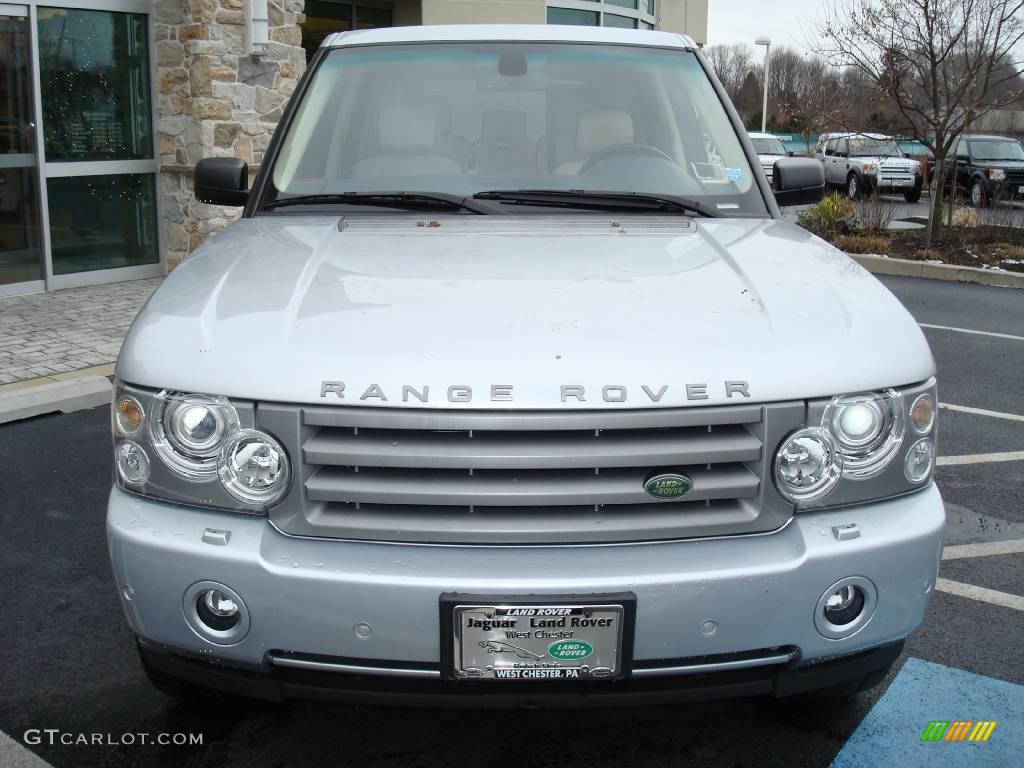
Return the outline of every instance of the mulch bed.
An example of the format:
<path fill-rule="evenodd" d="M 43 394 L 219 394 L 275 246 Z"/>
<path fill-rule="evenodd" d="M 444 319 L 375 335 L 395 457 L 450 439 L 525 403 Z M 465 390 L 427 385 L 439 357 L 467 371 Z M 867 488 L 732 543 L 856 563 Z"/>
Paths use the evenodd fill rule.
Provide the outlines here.
<path fill-rule="evenodd" d="M 972 227 L 950 227 L 944 229 L 942 240 L 934 243 L 930 249 L 926 249 L 926 234 L 924 230 L 899 230 L 880 235 L 866 236 L 871 238 L 872 252 L 886 255 L 893 258 L 927 261 L 937 261 L 958 266 L 989 267 L 1024 273 L 1024 228 L 979 225 Z M 888 244 L 884 251 L 878 249 L 878 240 L 887 240 Z M 855 236 L 847 239 L 847 243 L 855 243 L 859 238 Z"/>

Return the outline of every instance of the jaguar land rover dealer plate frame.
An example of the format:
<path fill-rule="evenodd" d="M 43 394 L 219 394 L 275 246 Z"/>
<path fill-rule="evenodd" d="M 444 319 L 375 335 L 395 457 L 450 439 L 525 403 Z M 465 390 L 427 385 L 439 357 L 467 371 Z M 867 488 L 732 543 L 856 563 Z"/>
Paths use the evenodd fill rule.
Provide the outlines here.
<path fill-rule="evenodd" d="M 451 680 L 549 681 L 554 680 L 608 680 L 629 676 L 635 618 L 635 596 L 631 593 L 613 594 L 518 596 L 493 596 L 446 594 L 441 596 L 442 671 L 445 678 Z"/>

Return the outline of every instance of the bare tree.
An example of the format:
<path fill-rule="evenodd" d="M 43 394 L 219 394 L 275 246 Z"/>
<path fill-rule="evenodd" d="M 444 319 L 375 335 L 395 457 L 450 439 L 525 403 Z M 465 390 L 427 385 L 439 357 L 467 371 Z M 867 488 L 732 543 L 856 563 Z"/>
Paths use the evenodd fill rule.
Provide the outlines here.
<path fill-rule="evenodd" d="M 835 65 L 851 67 L 863 74 L 893 104 L 905 129 L 926 144 L 934 155 L 938 182 L 931 198 L 927 236 L 928 245 L 941 236 L 942 221 L 941 212 L 947 156 L 958 137 L 980 115 L 1019 100 L 1021 95 L 1009 87 L 1023 71 L 1019 47 L 1024 41 L 1024 0 L 824 0 L 824 13 L 817 30 L 823 41 L 823 54 Z"/>
<path fill-rule="evenodd" d="M 731 98 L 735 99 L 749 73 L 753 68 L 753 56 L 751 46 L 740 43 L 729 45 L 717 45 L 707 46 L 703 52 Z"/>

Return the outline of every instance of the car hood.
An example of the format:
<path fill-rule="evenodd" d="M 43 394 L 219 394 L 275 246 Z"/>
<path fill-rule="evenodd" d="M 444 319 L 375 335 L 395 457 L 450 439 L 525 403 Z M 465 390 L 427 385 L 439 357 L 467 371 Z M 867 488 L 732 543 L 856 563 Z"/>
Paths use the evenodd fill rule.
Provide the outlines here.
<path fill-rule="evenodd" d="M 763 154 L 759 154 L 758 157 L 762 165 L 772 165 L 778 160 L 788 157 L 785 155 Z"/>
<path fill-rule="evenodd" d="M 356 219 L 279 215 L 242 219 L 215 236 L 167 277 L 139 314 L 126 337 L 117 366 L 118 378 L 137 385 L 261 400 L 423 408 L 402 386 L 414 387 L 433 406 L 459 408 L 663 407 L 794 399 L 902 385 L 927 379 L 935 371 L 931 353 L 917 324 L 888 290 L 849 257 L 798 227 L 778 220 L 657 218 L 452 216 L 427 221 L 389 215 Z"/>

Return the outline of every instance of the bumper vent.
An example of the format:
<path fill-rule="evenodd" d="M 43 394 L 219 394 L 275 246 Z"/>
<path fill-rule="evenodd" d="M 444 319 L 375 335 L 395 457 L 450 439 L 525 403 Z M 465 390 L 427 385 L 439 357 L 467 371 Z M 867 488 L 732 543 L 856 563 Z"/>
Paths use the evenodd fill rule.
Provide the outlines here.
<path fill-rule="evenodd" d="M 803 420 L 803 403 L 652 410 L 498 412 L 260 405 L 258 420 L 284 441 L 297 466 L 297 486 L 271 517 L 285 533 L 336 538 L 429 543 L 496 544 L 606 543 L 773 531 L 790 518 L 793 509 L 776 494 L 768 477 L 766 461 L 783 435 Z M 692 490 L 678 500 L 659 500 L 645 493 L 644 484 L 653 474 L 680 471 L 692 480 Z"/>

